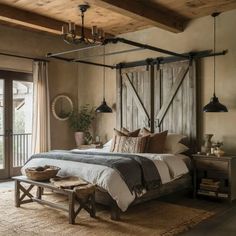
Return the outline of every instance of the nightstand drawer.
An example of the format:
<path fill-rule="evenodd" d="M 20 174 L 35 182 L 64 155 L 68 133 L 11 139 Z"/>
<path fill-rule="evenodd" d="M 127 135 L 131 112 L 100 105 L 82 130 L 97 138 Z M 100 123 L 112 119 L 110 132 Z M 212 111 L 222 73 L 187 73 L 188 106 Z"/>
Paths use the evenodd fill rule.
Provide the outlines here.
<path fill-rule="evenodd" d="M 228 173 L 228 161 L 218 161 L 212 160 L 214 161 L 208 160 L 198 160 L 194 163 L 196 164 L 196 168 L 200 170 L 214 170 L 226 173 Z"/>

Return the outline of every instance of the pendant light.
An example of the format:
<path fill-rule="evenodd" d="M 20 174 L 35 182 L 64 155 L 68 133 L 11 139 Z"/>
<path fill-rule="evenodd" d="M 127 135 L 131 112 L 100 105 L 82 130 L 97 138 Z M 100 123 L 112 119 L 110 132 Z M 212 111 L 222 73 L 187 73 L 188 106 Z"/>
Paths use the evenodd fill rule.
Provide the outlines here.
<path fill-rule="evenodd" d="M 103 100 L 101 104 L 97 109 L 96 107 L 96 112 L 99 113 L 112 113 L 112 109 L 108 106 L 105 100 L 105 67 L 103 67 Z M 105 44 L 103 47 L 104 51 L 103 56 L 103 63 L 105 66 Z"/>
<path fill-rule="evenodd" d="M 204 106 L 203 111 L 206 112 L 228 112 L 228 109 L 224 105 L 220 103 L 218 97 L 217 98 L 215 94 L 216 74 L 216 55 L 215 57 L 216 49 L 216 17 L 221 13 L 213 13 L 212 16 L 214 19 L 214 59 L 213 63 L 214 77 L 214 91 L 213 96 L 208 104 Z"/>

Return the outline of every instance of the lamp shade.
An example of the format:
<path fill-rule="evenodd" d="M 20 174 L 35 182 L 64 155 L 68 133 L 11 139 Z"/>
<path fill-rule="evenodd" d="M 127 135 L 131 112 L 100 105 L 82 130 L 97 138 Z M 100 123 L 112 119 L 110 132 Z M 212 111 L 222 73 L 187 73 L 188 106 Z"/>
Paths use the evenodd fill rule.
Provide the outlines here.
<path fill-rule="evenodd" d="M 104 99 L 99 107 L 96 108 L 96 112 L 99 113 L 112 113 L 112 109 L 108 106 L 105 100 L 106 99 Z"/>
<path fill-rule="evenodd" d="M 207 105 L 204 106 L 203 111 L 206 112 L 228 112 L 228 109 L 224 105 L 220 103 L 218 97 L 214 96 L 216 95 L 214 94 L 210 101 Z"/>

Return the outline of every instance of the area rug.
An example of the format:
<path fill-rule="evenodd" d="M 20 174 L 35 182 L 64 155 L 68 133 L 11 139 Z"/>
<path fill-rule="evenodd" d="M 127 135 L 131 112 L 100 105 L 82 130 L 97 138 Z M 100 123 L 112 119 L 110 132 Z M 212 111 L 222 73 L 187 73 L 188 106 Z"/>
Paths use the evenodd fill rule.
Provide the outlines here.
<path fill-rule="evenodd" d="M 83 211 L 77 216 L 75 225 L 68 224 L 68 220 L 67 213 L 41 205 L 37 203 L 31 203 L 23 205 L 19 208 L 14 207 L 14 191 L 1 190 L 0 193 L 0 235 L 10 236 L 13 235 L 27 236 L 36 235 L 68 235 L 72 236 L 76 235 L 83 236 L 87 235 L 91 236 L 95 235 L 102 236 L 136 235 L 161 236 L 172 236 L 188 230 L 204 220 L 222 211 L 223 209 L 221 204 L 207 201 L 191 199 L 187 197 L 175 198 L 169 201 L 165 199 L 161 199 L 149 202 L 130 208 L 126 213 L 122 214 L 122 220 L 118 222 L 110 220 L 110 215 L 108 209 L 100 206 L 97 207 L 97 218 L 90 218 L 87 212 Z M 63 204 L 67 203 L 65 197 L 54 193 L 46 193 L 44 196 L 45 199 Z"/>

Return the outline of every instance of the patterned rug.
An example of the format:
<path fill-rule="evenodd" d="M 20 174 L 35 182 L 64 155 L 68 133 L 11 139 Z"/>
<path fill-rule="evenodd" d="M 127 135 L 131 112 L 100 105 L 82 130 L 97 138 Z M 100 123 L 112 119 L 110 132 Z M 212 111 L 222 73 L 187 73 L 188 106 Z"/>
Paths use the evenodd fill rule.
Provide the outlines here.
<path fill-rule="evenodd" d="M 190 229 L 202 221 L 224 210 L 221 203 L 200 200 L 196 200 L 186 197 L 172 197 L 171 199 L 165 198 L 149 202 L 130 208 L 126 213 L 122 214 L 122 220 L 118 222 L 110 220 L 109 210 L 101 206 L 97 206 L 97 218 L 90 218 L 87 212 L 83 211 L 77 216 L 75 225 L 68 224 L 68 220 L 66 212 L 64 212 L 34 203 L 25 204 L 18 208 L 14 207 L 14 191 L 1 191 L 0 193 L 0 235 L 8 236 L 15 235 L 25 236 L 38 235 L 68 235 L 72 236 L 76 235 L 83 236 L 87 235 L 91 236 L 95 235 L 102 236 L 134 235 L 163 236 L 173 236 Z M 66 203 L 65 197 L 54 193 L 46 193 L 43 198 L 55 202 Z"/>

